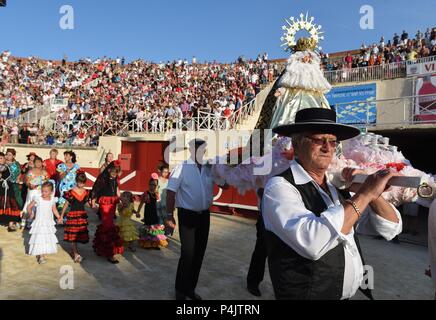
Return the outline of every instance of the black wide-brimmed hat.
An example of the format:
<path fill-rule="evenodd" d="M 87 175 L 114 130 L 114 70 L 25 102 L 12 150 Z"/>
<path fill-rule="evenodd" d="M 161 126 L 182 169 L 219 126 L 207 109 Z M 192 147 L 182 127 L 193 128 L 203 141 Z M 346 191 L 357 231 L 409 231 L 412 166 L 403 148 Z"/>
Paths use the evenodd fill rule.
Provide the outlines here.
<path fill-rule="evenodd" d="M 280 135 L 289 137 L 294 134 L 305 132 L 326 133 L 335 135 L 338 140 L 346 140 L 357 136 L 360 134 L 360 130 L 352 126 L 336 123 L 336 112 L 330 109 L 322 108 L 307 108 L 297 112 L 295 122 L 296 123 L 279 126 L 273 129 L 273 132 Z"/>

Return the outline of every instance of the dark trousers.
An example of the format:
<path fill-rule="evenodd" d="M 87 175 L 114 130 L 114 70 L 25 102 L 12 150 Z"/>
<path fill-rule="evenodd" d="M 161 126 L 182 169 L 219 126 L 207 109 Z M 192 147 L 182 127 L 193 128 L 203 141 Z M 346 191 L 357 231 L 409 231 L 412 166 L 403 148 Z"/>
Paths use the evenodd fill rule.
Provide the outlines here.
<path fill-rule="evenodd" d="M 247 285 L 256 287 L 264 280 L 265 267 L 267 256 L 267 248 L 265 234 L 265 229 L 262 217 L 260 214 L 256 224 L 257 238 L 255 248 L 252 256 L 248 273 L 247 278 Z"/>
<path fill-rule="evenodd" d="M 175 288 L 179 293 L 190 294 L 194 292 L 198 281 L 203 259 L 207 245 L 210 225 L 210 212 L 206 211 L 202 213 L 195 213 L 186 209 L 178 208 L 178 217 L 179 231 L 181 246 L 181 254 L 178 265 Z"/>

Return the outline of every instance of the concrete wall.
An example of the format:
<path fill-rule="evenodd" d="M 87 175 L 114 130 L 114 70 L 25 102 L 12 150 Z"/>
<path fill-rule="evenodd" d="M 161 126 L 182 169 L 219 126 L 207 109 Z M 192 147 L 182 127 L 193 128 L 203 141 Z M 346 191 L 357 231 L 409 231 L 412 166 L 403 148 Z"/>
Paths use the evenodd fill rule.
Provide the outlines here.
<path fill-rule="evenodd" d="M 118 137 L 106 136 L 100 138 L 100 144 L 98 148 L 68 147 L 55 147 L 59 152 L 59 159 L 63 160 L 63 153 L 68 150 L 73 150 L 77 156 L 77 160 L 81 167 L 90 168 L 96 168 L 101 166 L 104 160 L 106 153 L 109 152 L 113 152 L 116 159 L 121 152 L 122 139 Z M 5 152 L 7 148 L 14 148 L 17 153 L 16 159 L 21 163 L 27 162 L 26 155 L 32 152 L 34 152 L 43 159 L 48 159 L 50 150 L 54 147 L 42 145 L 23 145 L 19 144 L 15 145 L 11 144 L 6 144 L 1 150 Z"/>
<path fill-rule="evenodd" d="M 394 100 L 377 102 L 377 125 L 380 125 L 392 123 L 400 123 L 407 120 L 412 111 L 413 105 L 413 99 L 396 99 Z M 402 78 L 400 79 L 396 79 L 380 81 L 377 82 L 377 100 L 384 99 L 389 99 L 412 96 L 413 94 L 413 83 L 412 79 Z"/>

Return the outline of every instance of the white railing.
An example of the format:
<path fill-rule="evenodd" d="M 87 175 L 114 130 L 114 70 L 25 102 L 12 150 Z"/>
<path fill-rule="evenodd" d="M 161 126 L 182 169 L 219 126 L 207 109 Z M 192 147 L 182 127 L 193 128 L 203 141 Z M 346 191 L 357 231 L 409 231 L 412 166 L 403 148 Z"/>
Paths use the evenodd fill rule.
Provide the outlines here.
<path fill-rule="evenodd" d="M 425 63 L 436 61 L 436 54 L 435 56 L 431 56 L 419 58 L 415 60 L 411 60 L 405 62 L 408 64 L 412 64 Z"/>
<path fill-rule="evenodd" d="M 30 110 L 18 116 L 19 117 L 9 119 L 7 122 L 9 124 L 16 122 L 20 124 L 25 123 L 34 124 L 32 123 L 37 123 L 40 118 L 45 116 L 49 116 L 51 111 L 51 107 L 50 104 L 47 104 L 43 105 L 37 106 Z"/>
<path fill-rule="evenodd" d="M 406 60 L 401 62 L 379 65 L 367 67 L 351 68 L 346 68 L 339 70 L 331 71 L 327 71 L 323 73 L 329 83 L 333 84 L 351 82 L 362 82 L 375 80 L 392 79 L 396 78 L 405 77 L 407 69 L 406 66 Z"/>
<path fill-rule="evenodd" d="M 325 71 L 324 74 L 325 78 L 332 84 L 351 82 L 360 82 L 376 80 L 393 79 L 407 76 L 407 65 L 414 64 L 431 62 L 436 61 L 436 56 L 429 56 L 427 57 L 419 58 L 415 60 L 410 60 L 366 67 L 350 68 L 344 68 L 339 70 L 329 71 Z"/>
<path fill-rule="evenodd" d="M 11 124 L 15 122 L 21 124 L 26 123 L 31 124 L 38 123 L 39 120 L 44 117 L 49 117 L 51 114 L 51 112 L 57 112 L 58 109 L 68 106 L 68 98 L 54 98 L 49 101 L 43 105 L 35 106 L 30 110 L 26 112 L 21 114 L 17 117 L 8 119 L 7 124 Z"/>
<path fill-rule="evenodd" d="M 50 110 L 53 112 L 59 112 L 57 111 L 68 106 L 69 100 L 68 98 L 54 98 L 50 103 Z"/>
<path fill-rule="evenodd" d="M 381 99 L 369 102 L 367 101 L 357 101 L 349 103 L 342 103 L 334 106 L 338 115 L 338 122 L 352 124 L 357 126 L 366 128 L 401 127 L 415 125 L 434 125 L 436 128 L 436 94 L 419 95 L 387 99 Z M 359 106 L 360 112 L 356 111 L 354 116 L 348 113 L 346 120 L 340 116 L 345 110 L 349 110 L 350 105 L 355 106 Z M 375 107 L 375 118 L 372 113 Z"/>
<path fill-rule="evenodd" d="M 165 119 L 153 120 L 149 119 L 139 120 L 134 120 L 121 122 L 112 120 L 104 120 L 101 122 L 95 119 L 82 121 L 58 119 L 49 130 L 53 130 L 59 133 L 68 133 L 75 129 L 95 130 L 100 135 L 106 135 L 127 136 L 134 133 L 155 134 L 159 134 L 176 133 L 184 131 L 217 130 L 228 130 L 235 129 L 257 111 L 257 106 L 256 99 L 254 99 L 236 111 L 228 118 L 222 116 L 218 117 L 213 114 L 199 111 L 197 117 L 178 119 Z"/>

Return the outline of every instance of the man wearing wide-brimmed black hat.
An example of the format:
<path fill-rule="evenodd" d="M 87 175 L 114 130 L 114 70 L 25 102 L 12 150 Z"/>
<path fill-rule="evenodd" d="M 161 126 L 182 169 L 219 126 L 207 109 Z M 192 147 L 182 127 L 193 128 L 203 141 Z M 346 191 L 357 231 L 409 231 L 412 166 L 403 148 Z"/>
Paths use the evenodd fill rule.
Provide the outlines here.
<path fill-rule="evenodd" d="M 401 232 L 402 224 L 399 212 L 380 196 L 387 187 L 389 179 L 397 174 L 384 170 L 372 175 L 361 185 L 353 184 L 346 192 L 336 189 L 329 181 L 326 174 L 334 156 L 336 148 L 339 142 L 359 135 L 359 130 L 353 127 L 336 123 L 336 113 L 331 109 L 310 108 L 298 111 L 294 124 L 280 126 L 272 130 L 277 134 L 291 137 L 295 153 L 295 160 L 291 162 L 290 168 L 278 176 L 271 178 L 266 185 L 262 202 L 262 212 L 266 230 L 270 274 L 277 299 L 350 299 L 364 283 L 364 262 L 355 232 L 381 235 L 389 241 Z M 343 176 L 349 183 L 358 171 L 354 169 L 344 169 Z M 367 296 L 372 297 L 371 293 L 366 290 Z M 353 197 L 348 191 L 353 192 Z"/>

